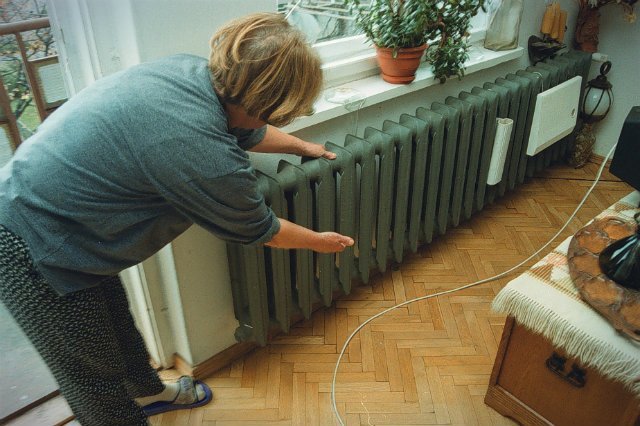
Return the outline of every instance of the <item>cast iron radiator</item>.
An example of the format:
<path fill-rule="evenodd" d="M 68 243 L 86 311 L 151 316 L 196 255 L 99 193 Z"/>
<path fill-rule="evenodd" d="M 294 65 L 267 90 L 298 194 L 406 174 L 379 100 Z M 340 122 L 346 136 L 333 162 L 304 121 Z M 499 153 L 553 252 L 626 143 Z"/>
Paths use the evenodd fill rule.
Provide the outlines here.
<path fill-rule="evenodd" d="M 268 204 L 278 216 L 318 231 L 334 231 L 354 237 L 356 244 L 339 254 L 316 254 L 309 250 L 285 250 L 227 244 L 235 313 L 240 325 L 235 334 L 238 341 L 255 341 L 263 346 L 273 331 L 288 332 L 295 318 L 309 318 L 315 306 L 331 304 L 335 295 L 350 292 L 353 279 L 367 283 L 373 270 L 384 272 L 390 262 L 401 262 L 407 249 L 416 252 L 418 245 L 428 243 L 523 182 L 525 178 L 563 158 L 571 140 L 572 134 L 533 157 L 527 157 L 526 150 L 537 94 L 577 75 L 586 80 L 590 64 L 590 54 L 570 52 L 506 76 L 417 110 L 415 115 L 403 114 L 397 121 L 385 120 L 381 129 L 366 128 L 363 139 L 347 134 L 343 146 L 327 142 L 328 149 L 338 154 L 336 160 L 316 159 L 296 165 L 281 161 L 274 177 L 258 172 L 258 182 Z M 496 128 L 496 117 L 514 119 L 502 181 L 492 186 L 486 185 Z"/>

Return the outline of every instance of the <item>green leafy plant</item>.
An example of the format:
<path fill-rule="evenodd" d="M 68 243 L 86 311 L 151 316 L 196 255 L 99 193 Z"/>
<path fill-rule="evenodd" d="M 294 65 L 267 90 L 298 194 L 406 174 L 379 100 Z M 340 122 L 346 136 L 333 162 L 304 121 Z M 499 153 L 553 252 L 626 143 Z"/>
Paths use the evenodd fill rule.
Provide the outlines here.
<path fill-rule="evenodd" d="M 394 57 L 400 48 L 418 47 L 426 43 L 428 34 L 425 30 L 431 20 L 436 19 L 434 1 L 424 0 L 372 0 L 366 3 L 359 0 L 345 0 L 345 3 L 355 17 L 357 26 L 362 29 L 367 38 L 379 47 L 394 49 Z"/>
<path fill-rule="evenodd" d="M 486 0 L 372 0 L 368 2 L 360 0 L 345 0 L 345 3 L 355 17 L 357 26 L 362 29 L 367 38 L 377 46 L 394 49 L 394 58 L 399 48 L 416 47 L 431 41 L 437 41 L 428 48 L 426 58 L 431 63 L 435 77 L 443 83 L 451 76 L 464 77 L 464 64 L 468 57 L 468 48 L 467 37 L 471 19 L 484 5 Z"/>
<path fill-rule="evenodd" d="M 480 9 L 484 9 L 485 0 L 449 0 L 436 3 L 435 19 L 430 21 L 427 27 L 428 38 L 432 40 L 439 39 L 438 43 L 431 45 L 427 51 L 426 58 L 432 65 L 435 78 L 443 83 L 451 76 L 457 76 L 460 80 L 464 75 L 464 64 L 468 57 L 469 45 L 467 41 L 471 18 L 477 14 Z"/>

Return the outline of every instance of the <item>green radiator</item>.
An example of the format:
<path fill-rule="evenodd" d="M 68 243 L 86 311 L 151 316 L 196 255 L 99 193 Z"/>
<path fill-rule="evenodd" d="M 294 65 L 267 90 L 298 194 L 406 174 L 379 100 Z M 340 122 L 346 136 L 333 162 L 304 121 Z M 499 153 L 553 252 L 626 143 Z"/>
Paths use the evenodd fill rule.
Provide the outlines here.
<path fill-rule="evenodd" d="M 336 160 L 316 159 L 297 165 L 282 161 L 273 177 L 258 172 L 258 182 L 267 202 L 278 216 L 318 231 L 335 231 L 355 238 L 356 244 L 339 254 L 317 254 L 307 250 L 283 250 L 257 246 L 227 245 L 236 318 L 240 324 L 235 334 L 239 341 L 255 341 L 263 346 L 274 332 L 288 332 L 293 321 L 302 317 L 309 318 L 314 308 L 321 305 L 330 306 L 336 295 L 350 293 L 353 280 L 367 283 L 372 271 L 384 272 L 390 262 L 401 262 L 407 249 L 415 252 L 420 244 L 426 244 L 514 188 L 536 172 L 561 159 L 572 141 L 570 135 L 533 157 L 525 156 L 537 94 L 577 75 L 586 82 L 591 56 L 582 52 L 570 52 L 495 80 L 417 110 L 415 116 L 404 114 L 396 121 L 386 120 L 380 129 L 366 128 L 363 139 L 350 135 L 346 136 L 343 146 L 327 142 L 328 149 L 338 154 Z M 486 184 L 496 127 L 496 117 L 514 119 L 502 181 L 492 187 Z"/>

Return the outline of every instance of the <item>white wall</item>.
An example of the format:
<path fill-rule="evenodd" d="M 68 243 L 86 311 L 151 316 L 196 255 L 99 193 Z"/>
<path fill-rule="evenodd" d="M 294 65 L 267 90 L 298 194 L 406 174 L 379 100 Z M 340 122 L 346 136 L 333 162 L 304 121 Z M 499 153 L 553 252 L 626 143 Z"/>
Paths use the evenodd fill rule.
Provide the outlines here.
<path fill-rule="evenodd" d="M 233 315 L 225 244 L 198 227 L 192 227 L 154 260 L 144 263 L 144 274 L 152 289 L 159 288 L 159 293 L 149 296 L 159 327 L 160 348 L 178 353 L 193 365 L 200 363 L 234 343 L 233 334 L 237 325 Z M 89 16 L 92 29 L 76 30 L 77 37 L 83 37 L 83 32 L 94 38 L 95 55 L 85 53 L 78 61 L 88 62 L 103 75 L 138 62 L 177 52 L 188 52 L 206 56 L 208 52 L 208 40 L 215 28 L 232 17 L 260 10 L 274 10 L 276 0 L 236 0 L 232 2 L 220 0 L 159 1 L 143 0 L 54 0 L 58 4 L 82 4 L 85 16 Z M 414 113 L 416 108 L 445 98 L 527 66 L 529 62 L 527 56 L 468 76 L 460 82 L 454 79 L 441 86 L 432 87 L 388 102 L 363 109 L 359 114 L 359 135 L 367 125 L 380 128 L 384 119 L 396 120 L 401 113 Z M 353 115 L 348 115 L 296 132 L 300 137 L 317 142 L 330 141 L 341 144 L 346 133 L 353 132 Z M 520 45 L 526 47 L 527 38 L 533 34 L 539 35 L 539 27 L 546 3 L 541 1 L 526 0 L 520 32 Z M 569 12 L 568 29 L 565 42 L 571 44 L 577 6 L 573 0 L 561 0 L 561 6 Z M 279 156 L 253 155 L 256 168 L 269 172 L 274 172 Z M 636 54 L 636 44 L 628 44 L 628 55 Z M 61 19 L 61 26 L 69 29 L 70 35 L 74 26 Z M 83 70 L 70 58 L 70 70 Z M 70 45 L 81 44 L 78 39 L 67 40 Z M 58 15 L 65 12 L 63 7 L 54 8 Z M 121 35 L 116 41 L 113 37 L 119 31 Z M 76 11 L 69 10 L 70 17 Z M 298 161 L 293 156 L 287 159 Z M 614 60 L 614 73 L 617 65 Z"/>
<path fill-rule="evenodd" d="M 267 0 L 252 1 L 246 0 L 223 1 L 199 0 L 190 0 L 183 2 L 172 0 L 133 0 L 132 6 L 140 58 L 142 62 L 158 58 L 171 53 L 189 53 L 201 56 L 207 57 L 209 52 L 209 40 L 217 27 L 221 24 L 242 14 L 250 11 L 267 10 L 271 1 Z"/>
<path fill-rule="evenodd" d="M 70 93 L 74 94 L 101 77 L 139 63 L 139 58 L 130 1 L 70 0 L 47 0 L 47 8 L 54 36 L 58 41 L 57 45 L 61 61 L 66 72 L 66 80 Z"/>
<path fill-rule="evenodd" d="M 618 140 L 624 121 L 632 107 L 640 104 L 640 84 L 638 80 L 640 71 L 640 22 L 629 24 L 623 18 L 622 8 L 617 5 L 611 5 L 601 9 L 599 41 L 598 51 L 609 56 L 613 66 L 607 76 L 613 87 L 614 100 L 611 110 L 605 119 L 595 125 L 596 141 L 594 152 L 604 157 Z M 593 62 L 591 68 L 590 79 L 598 75 L 601 63 Z M 640 13 L 640 7 L 636 6 L 636 13 Z"/>
<path fill-rule="evenodd" d="M 65 42 L 61 44 L 62 63 L 68 65 L 67 70 L 74 81 L 71 85 L 73 94 L 96 79 L 136 64 L 174 53 L 189 53 L 207 57 L 208 53 L 208 42 L 212 34 L 221 24 L 244 14 L 261 11 L 275 11 L 277 0 L 185 0 L 181 1 L 171 0 L 48 0 L 47 6 L 56 38 Z"/>

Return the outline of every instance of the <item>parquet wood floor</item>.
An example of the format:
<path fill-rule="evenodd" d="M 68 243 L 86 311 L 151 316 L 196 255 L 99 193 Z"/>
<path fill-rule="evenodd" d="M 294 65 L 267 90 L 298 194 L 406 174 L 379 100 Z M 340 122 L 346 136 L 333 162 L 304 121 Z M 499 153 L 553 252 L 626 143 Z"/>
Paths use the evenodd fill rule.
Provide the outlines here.
<path fill-rule="evenodd" d="M 336 425 L 330 401 L 332 373 L 339 351 L 348 335 L 362 322 L 383 309 L 408 299 L 449 289 L 499 273 L 523 260 L 547 241 L 567 219 L 590 185 L 599 165 L 592 163 L 579 170 L 556 166 L 535 177 L 459 226 L 407 258 L 398 269 L 373 277 L 369 285 L 360 285 L 330 308 L 316 311 L 310 320 L 297 324 L 288 335 L 279 336 L 266 347 L 258 349 L 205 380 L 215 391 L 215 401 L 204 408 L 163 414 L 152 419 L 152 425 L 235 426 Z M 391 312 L 368 325 L 353 339 L 341 364 L 336 392 L 338 409 L 347 425 L 508 425 L 514 424 L 485 405 L 483 401 L 505 318 L 490 311 L 490 304 L 496 293 L 510 280 L 512 276 L 452 294 L 415 303 Z M 605 172 L 602 180 L 575 220 L 547 251 L 583 226 L 598 213 L 631 191 L 630 187 Z M 168 377 L 176 372 L 165 372 Z"/>

